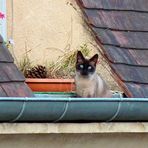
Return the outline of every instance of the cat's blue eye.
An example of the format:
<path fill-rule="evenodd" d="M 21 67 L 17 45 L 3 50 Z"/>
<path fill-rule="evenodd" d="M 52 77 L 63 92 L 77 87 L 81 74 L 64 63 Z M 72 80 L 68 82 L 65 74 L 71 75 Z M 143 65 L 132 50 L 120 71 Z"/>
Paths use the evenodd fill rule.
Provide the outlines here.
<path fill-rule="evenodd" d="M 79 66 L 82 70 L 84 67 L 81 63 Z"/>
<path fill-rule="evenodd" d="M 91 70 L 93 68 L 90 66 L 88 66 L 88 70 Z"/>

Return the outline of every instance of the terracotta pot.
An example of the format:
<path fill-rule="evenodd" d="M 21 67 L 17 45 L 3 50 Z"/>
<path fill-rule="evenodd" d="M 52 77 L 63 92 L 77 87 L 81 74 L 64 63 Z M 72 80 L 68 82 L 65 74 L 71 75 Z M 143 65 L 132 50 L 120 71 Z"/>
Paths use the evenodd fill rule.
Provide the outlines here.
<path fill-rule="evenodd" d="M 32 91 L 39 92 L 70 92 L 74 91 L 75 87 L 74 84 L 74 80 L 72 79 L 42 79 L 32 78 L 28 78 L 27 77 L 26 82 L 31 89 Z"/>

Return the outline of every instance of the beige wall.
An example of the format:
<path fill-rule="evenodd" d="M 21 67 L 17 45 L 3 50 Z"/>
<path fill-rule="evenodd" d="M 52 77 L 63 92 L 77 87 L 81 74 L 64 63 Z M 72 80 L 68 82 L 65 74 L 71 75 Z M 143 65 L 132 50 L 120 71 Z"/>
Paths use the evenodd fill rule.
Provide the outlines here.
<path fill-rule="evenodd" d="M 30 51 L 30 58 L 33 63 L 44 63 L 47 61 L 56 60 L 60 54 L 59 50 L 55 50 L 57 49 L 64 50 L 66 46 L 70 45 L 69 49 L 78 49 L 80 45 L 86 43 L 93 42 L 92 37 L 88 33 L 86 29 L 86 25 L 84 26 L 83 20 L 79 9 L 74 1 L 72 1 L 74 6 L 78 10 L 75 10 L 68 2 L 71 0 L 19 0 L 14 2 L 13 7 L 14 27 L 12 28 L 12 22 L 11 18 L 12 18 L 11 10 L 12 8 L 11 1 L 7 1 L 8 13 L 8 38 L 11 38 L 12 29 L 13 29 L 13 38 L 15 43 L 14 46 L 14 53 L 18 60 L 23 57 L 25 52 L 25 48 Z"/>
<path fill-rule="evenodd" d="M 41 134 L 39 135 L 0 135 L 0 147 L 3 148 L 147 148 L 148 146 L 148 134 Z"/>
<path fill-rule="evenodd" d="M 0 148 L 148 148 L 148 122 L 136 122 L 132 123 L 128 122 L 111 122 L 109 123 L 80 123 L 82 124 L 74 123 L 0 123 Z"/>
<path fill-rule="evenodd" d="M 97 49 L 93 47 L 90 43 L 96 44 L 91 34 L 88 29 L 87 25 L 84 22 L 81 12 L 79 8 L 74 0 L 20 0 L 14 1 L 13 8 L 13 12 L 12 11 L 12 3 L 8 0 L 7 3 L 8 36 L 8 39 L 13 37 L 14 42 L 14 46 L 10 50 L 16 60 L 17 64 L 23 59 L 27 49 L 30 60 L 33 65 L 40 64 L 48 65 L 52 61 L 56 61 L 61 54 L 61 50 L 67 49 L 71 50 L 75 49 L 79 49 L 80 45 L 88 44 L 89 48 L 93 49 L 93 52 L 97 53 Z M 106 66 L 109 69 L 105 62 L 100 59 L 101 63 L 98 67 L 98 71 L 102 76 L 110 85 L 111 89 L 118 90 L 119 88 L 110 75 L 109 71 L 106 70 Z M 71 5 L 67 2 L 72 2 L 72 5 Z M 12 17 L 13 19 L 13 25 L 12 22 Z"/>

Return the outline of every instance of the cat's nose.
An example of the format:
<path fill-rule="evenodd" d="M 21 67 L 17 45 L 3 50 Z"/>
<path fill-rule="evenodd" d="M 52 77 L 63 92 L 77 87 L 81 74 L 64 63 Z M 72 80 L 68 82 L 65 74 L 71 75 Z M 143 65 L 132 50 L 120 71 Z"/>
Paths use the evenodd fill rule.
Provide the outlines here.
<path fill-rule="evenodd" d="M 81 73 L 83 76 L 87 76 L 89 74 L 87 72 L 83 72 Z"/>

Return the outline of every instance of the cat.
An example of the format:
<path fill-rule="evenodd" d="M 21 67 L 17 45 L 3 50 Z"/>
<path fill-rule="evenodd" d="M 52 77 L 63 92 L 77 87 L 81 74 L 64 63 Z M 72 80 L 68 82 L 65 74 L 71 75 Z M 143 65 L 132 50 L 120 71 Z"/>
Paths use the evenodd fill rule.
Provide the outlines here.
<path fill-rule="evenodd" d="M 76 93 L 78 97 L 80 97 L 87 98 L 85 97 L 92 98 L 111 98 L 112 96 L 112 94 L 104 80 L 96 73 L 96 66 L 98 59 L 98 54 L 95 54 L 92 58 L 88 59 L 85 58 L 81 52 L 82 51 L 78 51 L 77 53 L 76 66 L 76 73 L 75 77 Z"/>

